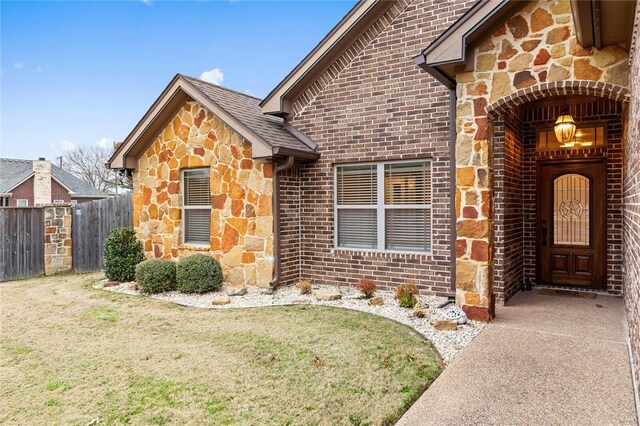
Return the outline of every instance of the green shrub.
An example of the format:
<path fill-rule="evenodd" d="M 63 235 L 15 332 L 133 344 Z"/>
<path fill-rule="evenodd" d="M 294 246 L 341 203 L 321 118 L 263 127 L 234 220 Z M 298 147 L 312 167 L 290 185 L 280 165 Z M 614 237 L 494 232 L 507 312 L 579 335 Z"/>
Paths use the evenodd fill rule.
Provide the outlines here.
<path fill-rule="evenodd" d="M 162 259 L 150 259 L 142 262 L 137 265 L 135 275 L 136 281 L 142 292 L 152 294 L 169 291 L 174 289 L 176 284 L 176 265 L 173 261 Z"/>
<path fill-rule="evenodd" d="M 136 238 L 134 229 L 130 227 L 125 227 L 113 230 L 106 239 L 103 252 L 105 274 L 109 280 L 118 281 L 130 281 L 134 279 L 136 265 L 144 260 L 144 256 L 142 244 Z"/>
<path fill-rule="evenodd" d="M 406 308 L 412 308 L 418 302 L 415 296 L 418 292 L 416 285 L 412 283 L 396 286 L 396 298 L 400 306 Z"/>
<path fill-rule="evenodd" d="M 177 288 L 180 292 L 189 293 L 202 293 L 215 290 L 219 288 L 223 281 L 223 274 L 219 263 L 211 257 L 203 254 L 195 254 L 186 257 L 178 261 L 176 268 L 176 274 Z"/>

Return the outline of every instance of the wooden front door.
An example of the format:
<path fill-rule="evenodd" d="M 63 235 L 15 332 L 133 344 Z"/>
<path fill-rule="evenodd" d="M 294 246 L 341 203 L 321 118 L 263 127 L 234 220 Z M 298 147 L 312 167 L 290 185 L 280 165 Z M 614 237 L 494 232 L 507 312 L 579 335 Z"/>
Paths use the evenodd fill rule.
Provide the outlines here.
<path fill-rule="evenodd" d="M 562 285 L 595 288 L 606 288 L 606 167 L 604 158 L 603 159 L 540 162 L 538 166 L 538 221 L 537 225 L 538 257 L 538 282 L 547 285 Z"/>

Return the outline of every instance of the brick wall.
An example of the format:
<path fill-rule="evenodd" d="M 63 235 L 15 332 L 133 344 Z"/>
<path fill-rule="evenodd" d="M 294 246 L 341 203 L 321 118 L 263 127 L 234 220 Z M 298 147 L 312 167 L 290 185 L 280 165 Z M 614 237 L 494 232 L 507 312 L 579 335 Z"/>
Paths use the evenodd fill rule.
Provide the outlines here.
<path fill-rule="evenodd" d="M 640 64 L 640 47 L 638 39 L 640 28 L 640 6 L 636 12 L 635 46 L 631 58 L 630 86 L 632 95 L 629 108 L 625 152 L 624 214 L 624 250 L 625 254 L 624 263 L 624 292 L 630 341 L 631 355 L 631 360 L 634 372 L 637 407 L 640 411 L 640 401 L 637 396 L 640 392 L 640 118 Z"/>
<path fill-rule="evenodd" d="M 33 176 L 13 189 L 11 190 L 12 196 L 8 198 L 9 202 L 8 206 L 13 207 L 17 206 L 17 199 L 28 199 L 28 206 L 34 206 L 33 187 Z"/>
<path fill-rule="evenodd" d="M 61 200 L 66 203 L 70 202 L 71 198 L 67 190 L 63 187 L 59 183 L 52 179 L 51 180 L 51 198 L 50 202 L 54 202 L 56 200 Z"/>
<path fill-rule="evenodd" d="M 375 278 L 381 286 L 392 286 L 409 281 L 416 282 L 422 291 L 451 295 L 450 268 L 450 209 L 449 94 L 443 86 L 415 65 L 412 58 L 452 24 L 474 2 L 470 1 L 445 2 L 430 0 L 414 0 L 391 21 L 382 20 L 376 38 L 368 41 L 347 66 L 303 106 L 296 102 L 298 114 L 290 118 L 291 123 L 317 143 L 322 157 L 315 163 L 300 168 L 301 228 L 301 268 L 305 277 L 320 283 L 352 284 L 364 276 Z M 433 253 L 428 255 L 383 254 L 359 251 L 334 250 L 333 232 L 333 165 L 343 163 L 403 159 L 409 158 L 432 158 L 433 165 Z"/>
<path fill-rule="evenodd" d="M 296 283 L 304 273 L 301 273 L 300 258 L 300 192 L 299 169 L 298 165 L 280 174 L 280 198 L 281 248 L 281 268 L 280 285 L 288 285 Z"/>
<path fill-rule="evenodd" d="M 509 110 L 494 123 L 494 167 L 495 171 L 494 220 L 495 255 L 494 270 L 494 291 L 499 302 L 504 303 L 520 290 L 523 280 L 523 187 L 522 182 L 523 168 L 523 144 L 522 123 L 517 110 Z"/>

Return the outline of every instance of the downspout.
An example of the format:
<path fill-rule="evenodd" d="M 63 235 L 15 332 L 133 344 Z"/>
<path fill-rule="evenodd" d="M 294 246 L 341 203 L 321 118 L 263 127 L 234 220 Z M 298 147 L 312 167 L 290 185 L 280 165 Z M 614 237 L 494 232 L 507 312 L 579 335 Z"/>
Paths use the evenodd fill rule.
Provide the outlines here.
<path fill-rule="evenodd" d="M 457 256 L 456 251 L 457 229 L 456 194 L 456 121 L 457 117 L 456 115 L 457 97 L 455 87 L 449 91 L 450 97 L 450 135 L 449 146 L 450 168 L 450 207 L 451 211 L 450 216 L 450 233 L 451 239 L 450 244 L 450 248 L 451 266 L 450 264 L 451 276 L 450 282 L 452 297 L 455 298 L 456 288 L 456 264 Z"/>
<path fill-rule="evenodd" d="M 280 234 L 281 230 L 280 221 L 280 173 L 289 169 L 294 165 L 295 157 L 290 155 L 287 159 L 285 163 L 276 167 L 273 172 L 273 184 L 272 205 L 274 225 L 274 270 L 274 277 L 270 283 L 270 287 L 272 290 L 276 289 L 279 284 L 281 273 L 281 247 Z"/>

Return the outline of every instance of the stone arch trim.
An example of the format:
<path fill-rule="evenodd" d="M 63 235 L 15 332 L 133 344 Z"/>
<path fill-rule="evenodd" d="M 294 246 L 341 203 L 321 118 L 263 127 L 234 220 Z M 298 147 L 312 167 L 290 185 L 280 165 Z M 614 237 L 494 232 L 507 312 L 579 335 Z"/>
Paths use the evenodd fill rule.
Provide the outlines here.
<path fill-rule="evenodd" d="M 487 116 L 493 119 L 504 113 L 507 109 L 550 96 L 577 95 L 593 96 L 618 101 L 624 103 L 628 103 L 630 99 L 630 93 L 629 89 L 618 85 L 602 82 L 574 80 L 541 83 L 512 93 L 499 99 L 486 107 Z"/>

